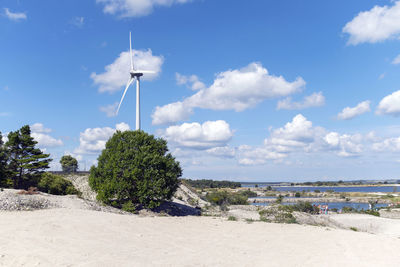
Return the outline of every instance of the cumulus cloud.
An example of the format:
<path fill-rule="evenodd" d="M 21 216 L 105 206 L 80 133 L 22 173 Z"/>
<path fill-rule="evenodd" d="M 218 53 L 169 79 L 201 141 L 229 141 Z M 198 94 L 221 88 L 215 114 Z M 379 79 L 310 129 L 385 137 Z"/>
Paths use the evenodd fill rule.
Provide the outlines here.
<path fill-rule="evenodd" d="M 364 143 L 367 141 L 377 140 L 375 134 L 371 132 L 364 136 L 360 134 L 340 134 L 336 132 L 330 132 L 322 127 L 317 126 L 313 126 L 312 122 L 301 114 L 298 114 L 289 122 L 282 127 L 276 129 L 272 129 L 269 137 L 265 139 L 263 145 L 257 147 L 253 147 L 245 145 L 240 146 L 236 152 L 236 156 L 240 165 L 256 165 L 279 161 L 293 154 L 306 153 L 334 153 L 340 157 L 353 157 L 361 155 L 364 151 Z"/>
<path fill-rule="evenodd" d="M 272 130 L 270 136 L 264 140 L 264 146 L 254 148 L 249 146 L 243 146 L 239 147 L 238 155 L 239 163 L 245 165 L 251 165 L 264 164 L 270 161 L 282 159 L 288 156 L 289 153 L 297 151 L 311 151 L 313 143 L 317 143 L 316 139 L 322 135 L 323 135 L 324 131 L 321 127 L 313 127 L 312 122 L 308 120 L 302 114 L 298 114 L 293 118 L 291 122 L 286 123 L 283 127 Z"/>
<path fill-rule="evenodd" d="M 198 90 L 195 94 L 181 101 L 183 107 L 190 112 L 195 108 L 199 108 L 215 110 L 234 110 L 238 112 L 255 106 L 266 99 L 285 96 L 301 91 L 305 85 L 305 81 L 300 77 L 292 82 L 288 82 L 281 76 L 269 75 L 268 70 L 258 63 L 252 63 L 242 69 L 230 70 L 218 74 L 212 85 L 210 87 Z M 164 124 L 178 122 L 173 120 L 159 119 L 163 114 L 161 112 L 165 106 L 156 108 L 159 112 L 153 114 L 153 124 Z M 178 102 L 174 102 L 174 107 L 178 107 Z M 176 116 L 176 119 L 180 119 L 182 116 Z"/>
<path fill-rule="evenodd" d="M 214 147 L 207 150 L 205 151 L 209 154 L 218 157 L 231 158 L 235 157 L 236 153 L 235 149 L 228 146 L 223 146 L 225 147 Z"/>
<path fill-rule="evenodd" d="M 38 142 L 38 146 L 41 148 L 53 147 L 62 146 L 63 144 L 62 140 L 58 139 L 55 138 L 47 134 L 53 131 L 47 127 L 46 129 L 42 123 L 36 123 L 30 126 L 31 130 L 31 135 L 34 139 L 34 140 Z"/>
<path fill-rule="evenodd" d="M 115 128 L 108 127 L 98 128 L 88 128 L 83 132 L 80 133 L 80 137 L 79 139 L 80 143 L 79 147 L 74 150 L 74 154 L 95 154 L 101 152 L 105 147 L 105 145 L 108 140 L 117 130 L 122 131 L 126 131 L 130 129 L 129 125 L 123 122 L 116 125 Z"/>
<path fill-rule="evenodd" d="M 96 0 L 97 3 L 104 5 L 103 12 L 107 14 L 116 15 L 121 18 L 128 17 L 138 17 L 145 16 L 153 12 L 154 8 L 163 6 L 167 7 L 171 6 L 175 4 L 182 4 L 187 3 L 192 1 L 190 0 Z"/>
<path fill-rule="evenodd" d="M 399 90 L 383 98 L 380 102 L 375 113 L 380 115 L 384 114 L 388 114 L 390 115 L 399 116 L 400 115 L 400 90 Z"/>
<path fill-rule="evenodd" d="M 393 6 L 375 6 L 369 11 L 360 12 L 353 20 L 347 23 L 343 29 L 343 32 L 350 35 L 348 42 L 348 44 L 356 45 L 362 43 L 377 43 L 392 38 L 398 38 L 400 35 L 400 1 L 396 1 Z"/>
<path fill-rule="evenodd" d="M 126 52 L 122 52 L 116 60 L 112 64 L 105 66 L 105 72 L 98 74 L 94 72 L 89 76 L 93 79 L 95 84 L 99 86 L 99 92 L 108 92 L 112 93 L 119 90 L 125 86 L 130 76 L 129 72 L 130 68 L 130 55 L 129 51 Z M 145 51 L 137 50 L 133 50 L 133 58 L 135 69 L 154 71 L 154 74 L 147 74 L 142 77 L 142 80 L 152 80 L 156 78 L 159 74 L 164 60 L 162 56 L 153 56 L 151 49 Z"/>
<path fill-rule="evenodd" d="M 4 15 L 9 19 L 15 21 L 26 20 L 27 18 L 27 17 L 26 13 L 17 13 L 11 12 L 9 8 L 4 8 Z"/>
<path fill-rule="evenodd" d="M 303 101 L 299 102 L 292 102 L 292 100 L 290 97 L 286 98 L 285 99 L 278 102 L 277 107 L 278 110 L 283 109 L 293 110 L 296 109 L 303 109 L 311 107 L 316 107 L 323 106 L 325 103 L 325 98 L 322 93 L 323 92 L 317 92 L 319 93 L 314 93 L 308 96 L 304 97 Z"/>
<path fill-rule="evenodd" d="M 352 107 L 347 107 L 342 110 L 337 116 L 339 120 L 348 120 L 365 113 L 370 111 L 370 101 L 363 101 L 356 106 L 351 108 Z"/>
<path fill-rule="evenodd" d="M 106 114 L 106 116 L 109 117 L 115 117 L 116 115 L 116 111 L 119 103 L 118 102 L 114 102 L 116 103 L 110 105 L 104 106 L 102 106 L 99 108 L 101 112 L 107 113 Z"/>
<path fill-rule="evenodd" d="M 363 150 L 363 146 L 361 143 L 363 140 L 363 136 L 360 134 L 349 135 L 347 134 L 340 135 L 339 133 L 335 132 L 330 132 L 324 137 L 324 141 L 328 144 L 329 147 L 335 150 L 336 150 L 337 155 L 343 157 L 351 157 L 358 156 Z"/>
<path fill-rule="evenodd" d="M 386 151 L 399 152 L 400 150 L 400 137 L 396 137 L 392 138 L 388 138 L 384 140 L 381 142 L 377 142 L 372 145 L 373 150 L 378 151 Z"/>
<path fill-rule="evenodd" d="M 194 91 L 201 90 L 199 89 L 203 89 L 206 87 L 204 83 L 202 83 L 196 75 L 187 76 L 176 73 L 176 80 L 178 85 L 185 85 L 187 86 Z"/>
<path fill-rule="evenodd" d="M 41 123 L 36 123 L 30 126 L 32 132 L 43 133 L 50 133 L 52 130 L 48 128 L 45 128 L 43 124 Z"/>
<path fill-rule="evenodd" d="M 178 147 L 198 149 L 209 149 L 215 147 L 221 147 L 225 146 L 232 139 L 233 133 L 228 123 L 222 120 L 215 121 L 207 121 L 202 124 L 196 122 L 192 123 L 184 123 L 180 125 L 172 126 L 168 127 L 163 133 L 163 137 L 173 144 Z"/>
<path fill-rule="evenodd" d="M 166 124 L 170 123 L 184 120 L 189 118 L 189 117 L 193 112 L 192 108 L 191 107 L 187 107 L 185 102 L 173 102 L 175 103 L 168 104 L 161 107 L 157 106 L 151 116 L 152 118 L 152 123 L 155 125 Z"/>

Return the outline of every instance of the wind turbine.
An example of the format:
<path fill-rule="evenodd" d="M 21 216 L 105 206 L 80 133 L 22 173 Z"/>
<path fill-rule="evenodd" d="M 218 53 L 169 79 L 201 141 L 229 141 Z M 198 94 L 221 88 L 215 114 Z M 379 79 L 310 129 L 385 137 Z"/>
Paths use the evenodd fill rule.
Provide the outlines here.
<path fill-rule="evenodd" d="M 129 35 L 130 43 L 130 77 L 128 81 L 117 110 L 116 114 L 118 115 L 119 110 L 129 87 L 135 79 L 136 77 L 136 130 L 140 130 L 140 81 L 140 77 L 144 74 L 149 74 L 156 73 L 153 71 L 139 70 L 135 70 L 133 62 L 132 48 L 131 33 L 131 31 Z"/>

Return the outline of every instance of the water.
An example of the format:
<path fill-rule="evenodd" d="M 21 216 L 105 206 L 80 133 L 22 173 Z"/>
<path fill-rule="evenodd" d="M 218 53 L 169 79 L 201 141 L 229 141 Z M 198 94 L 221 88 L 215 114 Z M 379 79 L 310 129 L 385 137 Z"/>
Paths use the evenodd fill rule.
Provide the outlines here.
<path fill-rule="evenodd" d="M 321 192 L 325 192 L 329 190 L 332 190 L 336 192 L 387 192 L 385 193 L 392 192 L 400 192 L 400 186 L 351 186 L 347 187 L 343 186 L 344 187 L 336 186 L 328 186 L 324 187 L 324 186 L 319 187 L 309 186 L 272 186 L 272 190 L 273 189 L 280 192 L 281 191 L 290 191 L 299 192 L 306 191 L 315 192 L 313 191 L 318 190 Z M 266 187 L 267 185 L 260 184 L 259 187 Z M 253 186 L 250 187 L 254 187 L 254 184 Z"/>
<path fill-rule="evenodd" d="M 335 208 L 339 210 L 340 210 L 344 207 L 350 207 L 359 210 L 368 210 L 369 208 L 369 204 L 367 203 L 344 202 L 333 202 L 329 203 L 319 202 L 314 202 L 311 204 L 316 205 L 328 205 L 329 209 L 331 209 Z M 268 206 L 272 204 L 273 203 L 252 203 L 252 205 L 261 206 Z M 376 204 L 375 207 L 378 208 L 382 207 L 386 207 L 389 205 L 387 204 Z M 297 203 L 289 202 L 284 202 L 281 204 L 286 205 L 293 205 Z"/>

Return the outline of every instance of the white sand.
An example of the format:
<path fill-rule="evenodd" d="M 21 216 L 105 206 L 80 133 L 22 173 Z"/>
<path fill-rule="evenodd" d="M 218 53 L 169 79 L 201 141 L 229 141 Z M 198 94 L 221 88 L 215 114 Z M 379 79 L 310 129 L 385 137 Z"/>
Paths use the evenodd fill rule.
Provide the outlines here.
<path fill-rule="evenodd" d="M 203 217 L 143 217 L 77 209 L 53 209 L 37 211 L 0 212 L 0 266 L 154 266 L 342 266 L 399 266 L 400 258 L 400 239 L 380 234 L 372 234 L 320 227 L 276 224 L 257 222 L 249 224 L 244 222 L 227 221 L 219 218 Z"/>

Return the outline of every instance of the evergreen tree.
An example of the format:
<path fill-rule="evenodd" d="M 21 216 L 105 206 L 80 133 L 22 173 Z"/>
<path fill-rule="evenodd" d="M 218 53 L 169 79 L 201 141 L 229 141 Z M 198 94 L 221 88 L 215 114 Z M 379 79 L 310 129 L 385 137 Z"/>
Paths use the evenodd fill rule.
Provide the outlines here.
<path fill-rule="evenodd" d="M 63 172 L 69 173 L 74 172 L 76 172 L 78 169 L 78 162 L 76 159 L 69 155 L 65 155 L 61 158 L 60 163 L 62 167 Z"/>
<path fill-rule="evenodd" d="M 136 205 L 140 204 L 144 207 L 149 208 L 154 208 L 160 205 L 162 201 L 170 199 L 173 195 L 177 188 L 179 183 L 178 179 L 181 175 L 182 171 L 179 164 L 172 155 L 168 153 L 167 142 L 162 139 L 157 139 L 153 136 L 141 131 L 127 131 L 123 132 L 117 131 L 108 141 L 105 148 L 102 152 L 98 159 L 98 167 L 91 167 L 91 174 L 89 180 L 90 186 L 98 193 L 97 198 L 107 204 L 112 204 L 121 207 L 126 210 L 134 210 Z"/>
<path fill-rule="evenodd" d="M 31 136 L 31 132 L 30 128 L 27 124 L 17 131 L 8 133 L 8 140 L 6 144 L 9 160 L 9 169 L 14 188 L 22 188 L 26 189 L 32 186 L 37 186 L 41 176 L 45 169 L 49 168 L 49 163 L 52 161 L 49 158 L 49 154 L 44 154 L 40 149 L 35 147 L 37 143 Z"/>
<path fill-rule="evenodd" d="M 0 131 L 0 187 L 2 187 L 6 186 L 7 182 L 8 175 L 7 174 L 7 156 L 6 151 L 3 140 L 2 139 L 2 135 Z"/>

